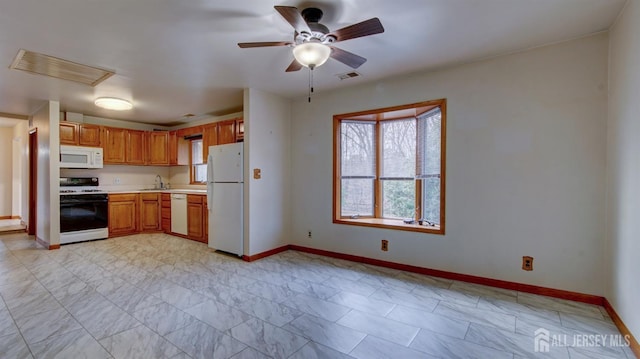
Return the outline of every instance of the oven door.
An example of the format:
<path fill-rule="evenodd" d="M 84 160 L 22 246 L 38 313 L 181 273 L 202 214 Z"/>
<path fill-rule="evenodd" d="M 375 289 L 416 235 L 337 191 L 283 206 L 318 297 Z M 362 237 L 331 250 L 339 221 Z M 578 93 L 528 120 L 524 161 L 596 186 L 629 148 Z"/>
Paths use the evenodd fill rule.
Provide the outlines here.
<path fill-rule="evenodd" d="M 108 228 L 108 195 L 104 194 L 80 194 L 78 195 L 62 195 L 60 201 L 60 230 L 62 233 L 86 230 Z"/>

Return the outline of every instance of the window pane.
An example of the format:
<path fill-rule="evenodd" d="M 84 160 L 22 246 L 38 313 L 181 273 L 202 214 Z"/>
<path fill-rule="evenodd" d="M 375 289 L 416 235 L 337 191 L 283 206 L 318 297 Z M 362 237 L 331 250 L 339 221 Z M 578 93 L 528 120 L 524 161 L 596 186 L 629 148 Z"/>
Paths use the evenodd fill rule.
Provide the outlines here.
<path fill-rule="evenodd" d="M 348 216 L 357 215 L 362 216 L 373 216 L 374 212 L 374 179 L 341 179 L 341 216 Z"/>
<path fill-rule="evenodd" d="M 415 218 L 415 180 L 383 180 L 382 182 L 383 202 L 383 211 L 382 216 L 385 218 Z"/>
<path fill-rule="evenodd" d="M 194 165 L 194 182 L 204 182 L 206 181 L 207 173 L 207 165 L 205 164 L 201 164 L 197 165 Z"/>
<path fill-rule="evenodd" d="M 387 121 L 381 122 L 382 140 L 383 144 L 382 149 L 382 162 L 381 177 L 410 178 L 415 178 L 416 172 L 416 121 L 413 119 Z"/>
<path fill-rule="evenodd" d="M 370 122 L 343 121 L 341 124 L 341 177 L 352 176 L 375 176 L 375 124 Z"/>
<path fill-rule="evenodd" d="M 418 117 L 418 177 L 423 178 L 440 174 L 441 154 L 441 112 L 439 108 L 433 110 Z"/>
<path fill-rule="evenodd" d="M 423 179 L 423 195 L 422 204 L 423 202 L 422 218 L 432 223 L 440 225 L 440 177 L 432 177 L 430 178 Z"/>
<path fill-rule="evenodd" d="M 203 163 L 203 143 L 202 139 L 197 139 L 199 140 L 193 140 L 191 141 L 192 147 L 192 164 L 199 164 Z"/>

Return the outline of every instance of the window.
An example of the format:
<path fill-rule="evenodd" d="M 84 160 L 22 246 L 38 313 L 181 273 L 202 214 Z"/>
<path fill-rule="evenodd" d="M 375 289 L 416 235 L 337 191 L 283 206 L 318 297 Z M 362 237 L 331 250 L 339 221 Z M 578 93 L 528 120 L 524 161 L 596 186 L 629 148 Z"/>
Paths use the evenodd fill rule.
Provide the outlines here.
<path fill-rule="evenodd" d="M 444 162 L 446 99 L 396 107 L 334 116 L 334 164 L 334 222 L 340 223 L 444 234 Z"/>
<path fill-rule="evenodd" d="M 190 148 L 191 170 L 191 183 L 196 184 L 205 183 L 207 174 L 207 166 L 203 160 L 203 142 L 202 137 L 198 139 L 192 139 Z"/>

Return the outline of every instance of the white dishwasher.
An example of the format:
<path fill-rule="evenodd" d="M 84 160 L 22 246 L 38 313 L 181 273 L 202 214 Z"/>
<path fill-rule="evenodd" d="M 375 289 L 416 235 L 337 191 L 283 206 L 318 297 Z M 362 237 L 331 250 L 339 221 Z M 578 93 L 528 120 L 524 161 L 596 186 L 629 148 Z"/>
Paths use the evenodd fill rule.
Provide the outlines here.
<path fill-rule="evenodd" d="M 171 232 L 186 235 L 188 234 L 187 213 L 187 195 L 185 194 L 173 193 L 175 194 L 171 194 Z"/>

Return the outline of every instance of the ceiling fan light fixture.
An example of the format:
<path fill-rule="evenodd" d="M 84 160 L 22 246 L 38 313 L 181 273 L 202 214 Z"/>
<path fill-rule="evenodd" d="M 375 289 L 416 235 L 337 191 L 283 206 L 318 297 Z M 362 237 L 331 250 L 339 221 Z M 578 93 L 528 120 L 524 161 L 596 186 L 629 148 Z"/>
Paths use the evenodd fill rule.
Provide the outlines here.
<path fill-rule="evenodd" d="M 126 100 L 118 98 L 108 97 L 100 97 L 95 100 L 95 105 L 104 109 L 120 111 L 133 109 L 132 103 Z"/>
<path fill-rule="evenodd" d="M 323 43 L 317 42 L 306 42 L 295 46 L 292 51 L 295 58 L 297 62 L 304 66 L 312 69 L 319 66 L 323 65 L 327 61 L 330 56 L 331 52 L 331 48 Z"/>

